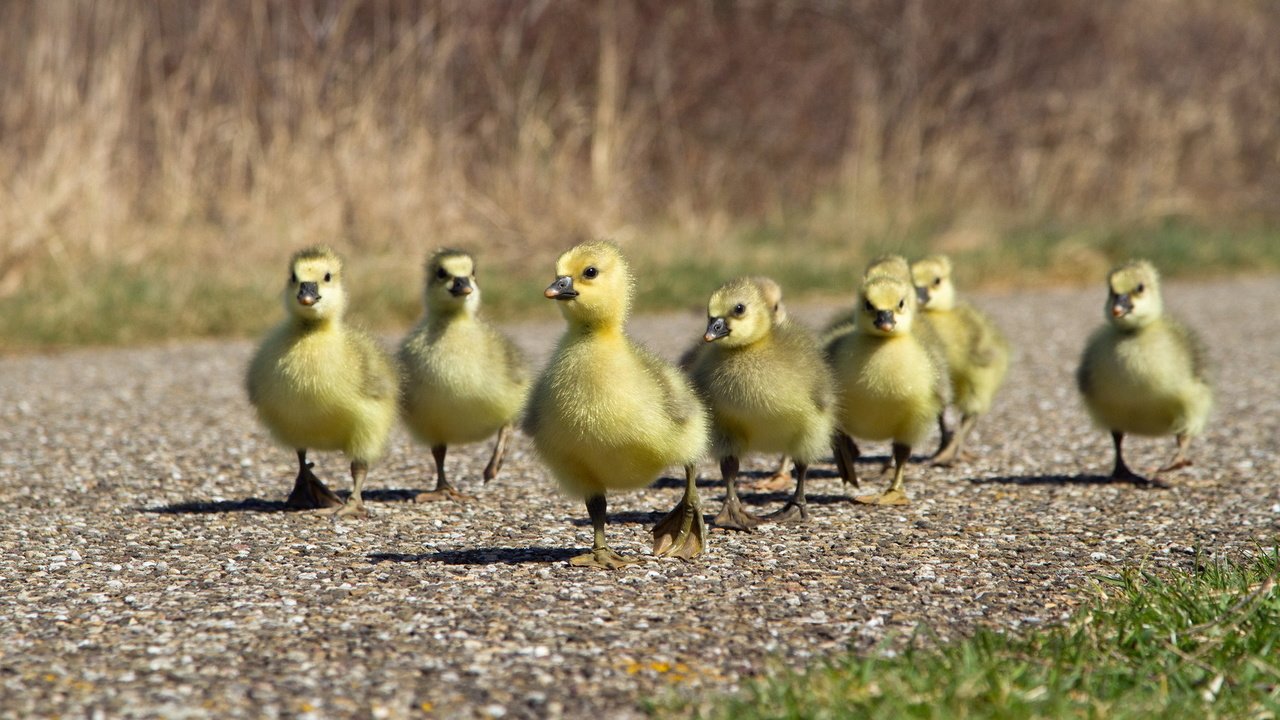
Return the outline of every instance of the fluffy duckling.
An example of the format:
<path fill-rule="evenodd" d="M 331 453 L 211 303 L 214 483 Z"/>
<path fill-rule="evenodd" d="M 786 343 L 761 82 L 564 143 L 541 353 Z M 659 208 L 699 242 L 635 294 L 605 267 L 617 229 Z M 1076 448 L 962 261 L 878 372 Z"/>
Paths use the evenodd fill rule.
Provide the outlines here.
<path fill-rule="evenodd" d="M 993 397 L 1003 382 L 1009 363 L 1009 344 L 989 318 L 967 303 L 957 302 L 950 259 L 942 255 L 933 255 L 912 264 L 912 273 L 924 319 L 940 339 L 950 380 L 952 401 L 961 414 L 960 424 L 954 432 L 948 432 L 945 421 L 945 413 L 939 415 L 938 424 L 941 436 L 939 448 L 933 459 L 935 465 L 946 466 L 953 463 L 961 451 L 964 440 L 979 418 L 990 409 Z"/>
<path fill-rule="evenodd" d="M 773 324 L 776 326 L 789 321 L 789 316 L 783 302 L 782 289 L 776 281 L 766 276 L 753 276 L 747 279 L 757 285 L 763 297 L 765 306 L 771 308 Z M 776 469 L 771 476 L 751 484 L 756 490 L 771 491 L 780 490 L 788 486 L 792 479 L 789 469 L 791 465 L 791 458 L 784 454 L 780 458 Z M 682 370 L 689 372 L 698 354 L 705 346 L 705 340 L 698 340 L 681 355 L 678 363 Z"/>
<path fill-rule="evenodd" d="M 449 444 L 477 442 L 498 433 L 490 461 L 482 474 L 485 482 L 495 478 L 500 469 L 513 423 L 528 394 L 529 376 L 526 360 L 511 341 L 479 317 L 480 288 L 475 278 L 475 261 L 467 252 L 444 248 L 433 254 L 426 263 L 425 316 L 403 341 L 398 353 L 402 374 L 401 414 L 412 435 L 431 448 L 438 474 L 434 491 L 417 494 L 416 501 L 466 498 L 446 479 L 445 458 Z"/>
<path fill-rule="evenodd" d="M 623 254 L 613 243 L 592 240 L 568 250 L 556 261 L 556 279 L 543 293 L 557 302 L 568 325 L 549 363 L 534 386 L 523 424 L 537 451 L 567 492 L 584 497 L 593 527 L 593 550 L 571 560 L 573 565 L 618 568 L 637 561 L 614 552 L 605 541 L 606 491 L 644 488 L 671 464 L 684 465 L 687 485 L 679 505 L 653 528 L 655 554 L 689 559 L 702 553 L 706 528 L 695 486 L 697 462 L 707 450 L 709 421 L 704 407 L 683 373 L 634 343 L 623 331 L 633 296 L 632 275 Z"/>
<path fill-rule="evenodd" d="M 1212 391 L 1207 378 L 1207 359 L 1202 345 L 1192 331 L 1163 313 L 1159 274 L 1149 262 L 1137 259 L 1115 268 L 1108 277 L 1108 296 L 1104 311 L 1107 322 L 1089 338 L 1077 372 L 1077 381 L 1088 411 L 1098 425 L 1111 431 L 1116 457 L 1111 479 L 1165 486 L 1160 480 L 1151 481 L 1131 471 L 1122 458 L 1122 444 L 1125 433 L 1153 436 L 1175 434 L 1177 449 L 1172 461 L 1156 473 L 1168 472 L 1191 464 L 1185 455 L 1190 439 L 1204 428 L 1212 403 Z"/>
<path fill-rule="evenodd" d="M 724 506 L 715 521 L 718 526 L 748 531 L 762 520 L 744 511 L 735 488 L 740 456 L 747 451 L 784 452 L 795 458 L 796 486 L 793 498 L 783 509 L 765 519 L 782 521 L 808 519 L 804 486 L 808 465 L 828 450 L 834 428 L 835 414 L 833 382 L 814 335 L 796 323 L 776 322 L 776 311 L 769 286 L 751 277 L 728 282 L 713 293 L 708 304 L 708 325 L 703 340 L 708 344 L 696 355 L 691 372 L 694 383 L 708 401 L 712 414 L 713 449 L 719 461 L 727 492 Z"/>
<path fill-rule="evenodd" d="M 904 471 L 912 446 L 918 444 L 928 432 L 943 406 L 944 396 L 942 370 L 934 354 L 914 332 L 917 316 L 917 298 L 914 286 L 898 277 L 877 276 L 870 279 L 860 290 L 856 330 L 837 337 L 828 347 L 828 356 L 834 370 L 837 385 L 838 423 L 844 435 L 874 440 L 891 439 L 895 475 L 889 490 L 877 495 L 858 496 L 856 500 L 869 504 L 898 505 L 910 502 L 904 490 Z M 843 437 L 838 436 L 835 446 L 838 467 L 845 480 L 856 482 L 852 460 Z"/>
<path fill-rule="evenodd" d="M 248 395 L 263 423 L 280 442 L 296 449 L 300 469 L 286 506 L 297 509 L 336 508 L 339 516 L 365 517 L 362 489 L 370 462 L 381 455 L 396 415 L 397 378 L 393 362 L 370 337 L 342 322 L 346 303 L 341 260 L 327 247 L 314 247 L 297 252 L 290 261 L 290 274 L 284 297 L 288 319 L 267 335 L 250 364 L 247 377 Z M 308 448 L 343 451 L 350 459 L 353 490 L 345 504 L 314 475 L 306 456 Z"/>

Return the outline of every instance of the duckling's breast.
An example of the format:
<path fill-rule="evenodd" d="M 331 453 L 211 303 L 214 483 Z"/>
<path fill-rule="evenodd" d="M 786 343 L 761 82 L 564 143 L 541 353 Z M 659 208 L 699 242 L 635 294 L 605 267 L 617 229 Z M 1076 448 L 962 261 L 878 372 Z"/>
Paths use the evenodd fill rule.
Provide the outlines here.
<path fill-rule="evenodd" d="M 254 364 L 261 376 L 258 383 L 258 411 L 264 422 L 279 440 L 291 447 L 327 450 L 349 450 L 354 437 L 361 434 L 362 426 L 368 419 L 381 424 L 379 403 L 372 403 L 362 395 L 363 372 L 358 359 L 352 357 L 341 334 L 337 332 L 314 332 L 281 342 L 269 343 L 263 350 L 263 357 Z"/>
<path fill-rule="evenodd" d="M 877 440 L 889 439 L 907 444 L 917 444 L 932 426 L 941 407 L 936 388 L 938 371 L 924 348 L 913 336 L 882 338 L 861 334 L 848 344 L 846 353 L 836 361 L 837 381 L 840 389 L 841 425 L 845 431 L 856 437 Z"/>
<path fill-rule="evenodd" d="M 833 421 L 831 409 L 818 407 L 814 397 L 816 381 L 802 364 L 790 363 L 776 353 L 746 349 L 720 353 L 719 362 L 704 376 L 703 389 L 711 408 L 716 433 L 727 446 L 720 452 L 738 454 L 750 451 L 766 452 L 805 453 L 809 444 L 825 447 Z M 822 435 L 815 443 L 806 442 L 812 434 Z M 815 362 L 813 369 L 820 369 L 821 365 Z"/>
<path fill-rule="evenodd" d="M 1190 354 L 1175 335 L 1158 324 L 1137 332 L 1125 334 L 1113 331 L 1099 337 L 1087 356 L 1090 367 L 1090 388 L 1085 397 L 1092 415 L 1109 429 L 1152 436 L 1181 432 L 1203 421 L 1197 416 L 1208 410 L 1208 388 L 1192 374 Z"/>
<path fill-rule="evenodd" d="M 400 355 L 403 374 L 402 410 L 406 423 L 415 434 L 429 444 L 476 442 L 490 436 L 514 418 L 524 401 L 525 384 L 511 381 L 512 374 L 506 366 L 506 355 L 497 338 L 482 325 L 457 323 L 433 338 L 424 331 L 408 338 L 402 347 Z"/>
<path fill-rule="evenodd" d="M 707 426 L 704 412 L 675 370 L 646 363 L 622 337 L 616 338 L 585 338 L 562 341 L 534 395 L 532 412 L 537 416 L 534 444 L 567 489 L 578 494 L 643 487 L 667 467 L 696 461 L 705 449 Z M 686 413 L 672 404 L 682 402 L 694 409 Z"/>

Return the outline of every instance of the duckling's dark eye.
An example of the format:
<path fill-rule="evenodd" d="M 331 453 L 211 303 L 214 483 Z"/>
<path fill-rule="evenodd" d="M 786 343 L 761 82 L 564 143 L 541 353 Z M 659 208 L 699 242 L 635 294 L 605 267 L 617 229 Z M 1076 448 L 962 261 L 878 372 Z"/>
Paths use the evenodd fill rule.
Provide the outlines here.
<path fill-rule="evenodd" d="M 290 283 L 295 285 L 298 281 L 296 274 L 297 273 L 291 273 L 290 278 Z"/>
<path fill-rule="evenodd" d="M 324 276 L 324 281 L 326 282 L 330 282 L 331 280 L 331 273 L 326 272 Z"/>
<path fill-rule="evenodd" d="M 943 278 L 939 277 L 937 278 L 936 278 L 933 284 L 936 286 L 940 286 Z"/>
<path fill-rule="evenodd" d="M 593 266 L 588 266 L 583 272 L 583 277 L 589 279 L 593 279 L 597 277 L 599 273 L 598 269 Z"/>
<path fill-rule="evenodd" d="M 437 278 L 443 280 L 448 278 L 448 273 L 443 267 L 437 268 L 436 275 Z"/>
<path fill-rule="evenodd" d="M 739 316 L 744 314 L 746 310 L 745 305 L 741 303 L 734 305 L 734 314 Z"/>
<path fill-rule="evenodd" d="M 1141 283 L 1135 288 L 1134 294 L 1140 294 L 1144 291 L 1145 287 L 1145 284 Z"/>
<path fill-rule="evenodd" d="M 900 301 L 898 305 L 898 308 L 901 312 L 905 307 L 905 299 Z"/>
<path fill-rule="evenodd" d="M 868 300 L 864 302 L 865 309 L 869 312 L 876 312 L 876 309 L 872 303 Z"/>

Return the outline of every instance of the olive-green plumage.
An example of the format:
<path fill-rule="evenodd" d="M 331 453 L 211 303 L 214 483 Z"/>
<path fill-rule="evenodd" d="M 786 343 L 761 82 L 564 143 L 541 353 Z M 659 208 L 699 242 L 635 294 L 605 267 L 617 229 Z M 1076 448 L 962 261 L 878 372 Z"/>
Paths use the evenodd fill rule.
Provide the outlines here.
<path fill-rule="evenodd" d="M 510 428 L 524 404 L 528 392 L 529 376 L 526 360 L 512 342 L 479 316 L 480 286 L 476 280 L 474 259 L 465 252 L 445 249 L 434 253 L 426 264 L 424 317 L 402 342 L 399 353 L 402 380 L 401 413 L 407 427 L 416 438 L 431 448 L 438 464 L 436 490 L 418 495 L 419 501 L 463 497 L 448 481 L 443 462 L 448 445 L 476 442 L 498 433 L 493 455 L 483 474 L 486 482 L 494 477 L 500 469 Z"/>
<path fill-rule="evenodd" d="M 1205 350 L 1192 331 L 1164 313 L 1158 272 L 1149 262 L 1138 260 L 1124 264 L 1110 272 L 1105 315 L 1107 322 L 1088 339 L 1077 373 L 1077 383 L 1093 421 L 1112 433 L 1115 452 L 1114 479 L 1147 481 L 1129 470 L 1122 459 L 1121 444 L 1125 433 L 1151 436 L 1176 435 L 1178 449 L 1172 461 L 1161 472 L 1188 465 L 1184 454 L 1191 437 L 1202 431 L 1212 405 Z"/>
<path fill-rule="evenodd" d="M 776 304 L 771 297 L 770 285 L 752 277 L 728 282 L 712 294 L 708 304 L 708 328 L 704 338 L 705 343 L 692 360 L 690 374 L 711 408 L 713 452 L 721 461 L 729 496 L 717 524 L 747 530 L 757 520 L 742 511 L 734 488 L 738 458 L 746 452 L 784 452 L 794 457 L 797 467 L 797 491 L 791 502 L 775 519 L 804 518 L 807 512 L 803 488 L 806 468 L 829 449 L 835 418 L 833 381 L 814 335 L 802 326 L 788 321 L 777 322 Z"/>
<path fill-rule="evenodd" d="M 912 274 L 921 302 L 922 318 L 938 339 L 945 356 L 953 403 L 961 414 L 960 424 L 954 432 L 948 432 L 940 415 L 939 427 L 943 430 L 938 452 L 934 456 L 935 464 L 944 465 L 952 463 L 958 457 L 969 432 L 980 417 L 989 411 L 995 394 L 1003 382 L 1009 363 L 1009 344 L 991 320 L 971 305 L 957 301 L 950 260 L 944 256 L 934 255 L 912 264 Z"/>
<path fill-rule="evenodd" d="M 618 248 L 610 243 L 595 241 L 578 245 L 562 255 L 556 263 L 556 279 L 543 294 L 557 302 L 569 326 L 532 391 L 523 424 L 538 453 L 567 492 L 586 498 L 596 532 L 592 552 L 575 559 L 575 564 L 616 567 L 628 562 L 606 547 L 603 534 L 605 492 L 646 487 L 668 466 L 681 465 L 686 468 L 686 493 L 677 509 L 655 529 L 655 553 L 692 557 L 701 553 L 704 531 L 695 488 L 696 462 L 706 454 L 709 424 L 706 410 L 683 373 L 633 342 L 623 331 L 633 292 L 630 268 Z"/>
<path fill-rule="evenodd" d="M 903 488 L 903 475 L 911 447 L 921 442 L 935 421 L 944 403 L 943 371 L 935 356 L 914 332 L 917 313 L 916 291 L 910 283 L 896 277 L 876 276 L 867 281 L 860 291 L 856 329 L 833 339 L 826 349 L 837 383 L 838 425 L 842 432 L 855 438 L 892 441 L 895 476 L 889 491 L 883 494 L 858 498 L 863 501 L 880 504 L 901 504 L 908 501 Z M 842 475 L 852 481 L 852 464 L 840 463 Z"/>
<path fill-rule="evenodd" d="M 247 378 L 248 395 L 263 423 L 280 442 L 297 450 L 301 469 L 288 505 L 300 508 L 332 507 L 342 504 L 311 472 L 305 457 L 306 449 L 341 450 L 352 460 L 353 492 L 339 514 L 364 515 L 361 491 L 368 464 L 382 454 L 396 414 L 397 380 L 393 362 L 371 337 L 343 323 L 346 302 L 341 260 L 328 248 L 316 247 L 301 251 L 290 261 L 290 275 L 284 296 L 288 319 L 268 334 L 250 363 Z"/>

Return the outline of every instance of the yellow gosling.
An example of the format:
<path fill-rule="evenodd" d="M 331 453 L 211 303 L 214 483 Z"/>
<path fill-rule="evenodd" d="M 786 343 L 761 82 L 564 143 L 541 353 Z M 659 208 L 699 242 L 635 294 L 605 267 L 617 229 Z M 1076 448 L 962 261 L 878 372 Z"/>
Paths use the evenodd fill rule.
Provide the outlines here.
<path fill-rule="evenodd" d="M 299 251 L 290 262 L 290 274 L 284 297 L 288 318 L 268 334 L 250 363 L 247 379 L 248 396 L 262 421 L 279 442 L 296 449 L 300 469 L 286 506 L 297 509 L 337 508 L 338 516 L 366 517 L 362 491 L 369 463 L 381 455 L 396 415 L 397 376 L 391 360 L 370 337 L 342 322 L 346 306 L 342 262 L 331 250 L 320 246 Z M 345 504 L 311 472 L 313 464 L 306 460 L 307 449 L 342 450 L 350 459 L 353 490 Z"/>
<path fill-rule="evenodd" d="M 707 453 L 709 423 L 706 410 L 683 373 L 634 343 L 623 331 L 633 296 L 632 274 L 621 251 L 611 243 L 595 241 L 578 245 L 561 255 L 555 266 L 556 278 L 543 295 L 557 301 L 568 326 L 550 361 L 533 388 L 523 426 L 538 453 L 567 492 L 584 498 L 593 524 L 593 550 L 572 559 L 572 565 L 617 568 L 637 561 L 614 552 L 605 542 L 606 492 L 645 487 L 670 465 L 683 465 L 687 483 L 680 503 L 653 529 L 655 555 L 689 559 L 703 552 L 706 528 L 696 490 L 696 462 Z"/>
<path fill-rule="evenodd" d="M 923 312 L 922 317 L 939 337 L 945 357 L 952 390 L 952 401 L 961 415 L 958 427 L 952 433 L 946 426 L 944 413 L 939 413 L 938 422 L 941 437 L 939 447 L 933 458 L 934 465 L 949 466 L 960 456 L 965 440 L 979 418 L 990 410 L 994 396 L 1004 381 L 1009 361 L 1009 344 L 993 322 L 970 304 L 957 301 L 950 259 L 942 255 L 933 255 L 912 264 L 912 273 Z"/>
<path fill-rule="evenodd" d="M 430 256 L 425 268 L 425 316 L 403 341 L 399 350 L 402 383 L 401 414 L 412 435 L 431 449 L 436 465 L 436 489 L 416 495 L 417 502 L 447 499 L 467 499 L 447 479 L 445 459 L 448 445 L 477 442 L 498 434 L 491 457 L 483 473 L 484 482 L 494 479 L 500 470 L 513 423 L 524 404 L 528 392 L 529 374 L 526 360 L 510 340 L 478 316 L 481 291 L 475 277 L 476 264 L 472 256 L 459 250 L 442 249 Z"/>
<path fill-rule="evenodd" d="M 860 291 L 856 330 L 838 337 L 827 349 L 835 373 L 839 411 L 838 424 L 845 435 L 872 440 L 891 440 L 894 474 L 890 488 L 885 493 L 856 497 L 858 501 L 871 504 L 898 505 L 910 502 L 904 488 L 905 467 L 912 447 L 920 442 L 932 426 L 944 403 L 942 371 L 935 356 L 914 332 L 917 313 L 915 289 L 910 283 L 895 277 L 880 276 L 869 279 Z M 835 447 L 840 472 L 847 481 L 857 483 L 851 455 L 843 438 L 838 438 Z"/>
<path fill-rule="evenodd" d="M 796 491 L 786 507 L 763 519 L 775 521 L 808 520 L 808 513 L 804 487 L 808 466 L 829 449 L 835 421 L 834 384 L 814 335 L 796 323 L 776 322 L 776 303 L 771 300 L 770 286 L 753 277 L 731 281 L 715 291 L 708 302 L 708 325 L 703 339 L 707 344 L 694 360 L 691 376 L 712 410 L 712 443 L 726 486 L 726 503 L 714 522 L 719 526 L 746 531 L 762 520 L 744 511 L 735 488 L 741 454 L 751 451 L 789 453 L 796 464 Z"/>
<path fill-rule="evenodd" d="M 1122 442 L 1126 432 L 1146 436 L 1175 435 L 1177 448 L 1172 461 L 1155 472 L 1159 474 L 1190 465 L 1185 453 L 1191 438 L 1204 429 L 1212 404 L 1212 390 L 1208 381 L 1207 358 L 1202 345 L 1191 330 L 1163 313 L 1159 274 L 1149 262 L 1137 259 L 1115 268 L 1108 277 L 1108 294 L 1104 311 L 1107 322 L 1088 339 L 1077 373 L 1078 386 L 1094 422 L 1112 433 L 1115 461 L 1111 477 L 1115 480 L 1166 486 L 1161 480 L 1144 478 L 1128 468 L 1122 457 Z"/>

